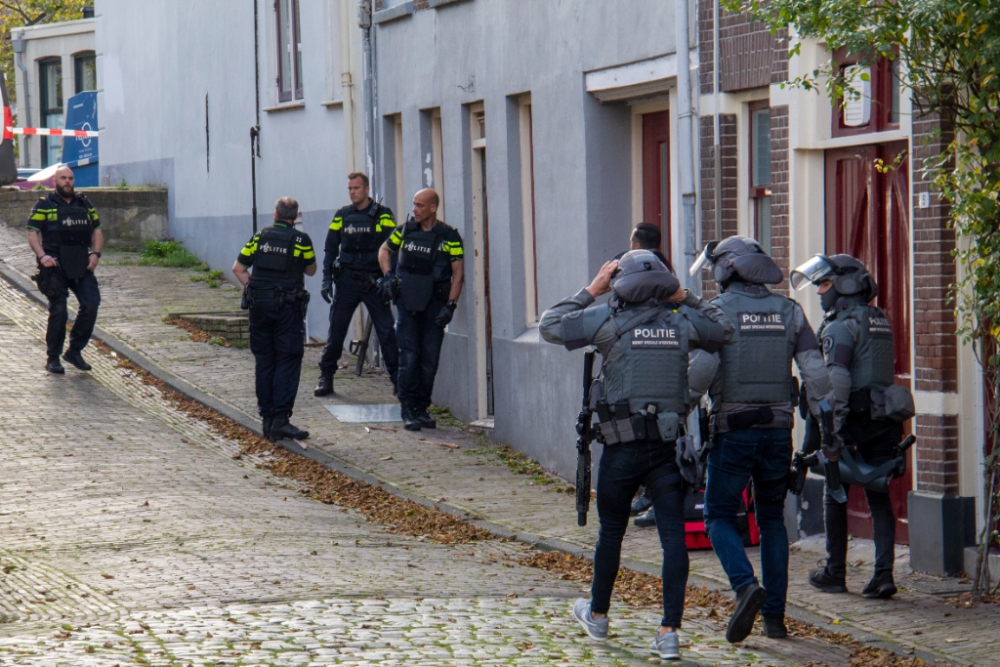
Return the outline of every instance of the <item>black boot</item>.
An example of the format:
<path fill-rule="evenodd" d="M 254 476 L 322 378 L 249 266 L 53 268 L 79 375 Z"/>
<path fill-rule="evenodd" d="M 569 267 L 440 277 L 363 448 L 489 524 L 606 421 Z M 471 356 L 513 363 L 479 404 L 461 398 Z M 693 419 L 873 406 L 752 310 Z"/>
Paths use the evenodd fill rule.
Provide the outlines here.
<path fill-rule="evenodd" d="M 290 423 L 287 417 L 281 416 L 275 416 L 272 422 L 270 432 L 270 440 L 275 441 L 286 438 L 301 440 L 309 438 L 309 433 L 296 427 Z"/>
<path fill-rule="evenodd" d="M 765 637 L 773 639 L 785 639 L 788 635 L 783 616 L 770 616 L 766 615 L 763 617 L 764 621 Z"/>
<path fill-rule="evenodd" d="M 314 396 L 318 397 L 330 395 L 335 393 L 334 388 L 333 374 L 328 375 L 321 375 L 314 391 Z"/>
<path fill-rule="evenodd" d="M 274 418 L 271 416 L 265 416 L 262 420 L 262 429 L 264 438 L 270 440 L 271 438 L 271 431 L 273 423 Z"/>
<path fill-rule="evenodd" d="M 765 601 L 767 593 L 757 582 L 752 582 L 738 591 L 736 608 L 730 619 L 725 638 L 731 643 L 741 642 L 750 634 L 758 614 Z"/>
<path fill-rule="evenodd" d="M 652 527 L 656 525 L 654 508 L 651 505 L 648 510 L 634 519 L 633 524 L 638 527 Z"/>
<path fill-rule="evenodd" d="M 876 574 L 865 587 L 862 592 L 862 597 L 870 599 L 889 599 L 897 593 L 897 588 L 894 583 L 891 571 L 886 573 Z"/>
<path fill-rule="evenodd" d="M 644 490 L 642 494 L 633 500 L 630 512 L 631 516 L 635 516 L 640 514 L 652 507 L 652 500 L 649 496 L 647 491 Z"/>
<path fill-rule="evenodd" d="M 403 404 L 401 407 L 401 416 L 404 423 L 404 429 L 410 431 L 421 431 L 421 424 L 414 413 L 414 409 L 407 405 Z"/>
<path fill-rule="evenodd" d="M 424 407 L 419 409 L 414 409 L 413 413 L 416 419 L 420 424 L 422 428 L 431 429 L 436 429 L 436 422 L 429 414 L 428 410 Z"/>
<path fill-rule="evenodd" d="M 49 373 L 58 374 L 65 374 L 65 369 L 61 364 L 58 356 L 49 356 L 45 368 Z"/>
<path fill-rule="evenodd" d="M 846 583 L 846 579 L 844 575 L 837 576 L 831 573 L 828 566 L 810 571 L 808 578 L 811 585 L 822 592 L 835 594 L 847 592 Z"/>
<path fill-rule="evenodd" d="M 70 347 L 63 356 L 63 359 L 82 371 L 88 371 L 92 370 L 92 366 L 84 360 L 80 351 Z"/>

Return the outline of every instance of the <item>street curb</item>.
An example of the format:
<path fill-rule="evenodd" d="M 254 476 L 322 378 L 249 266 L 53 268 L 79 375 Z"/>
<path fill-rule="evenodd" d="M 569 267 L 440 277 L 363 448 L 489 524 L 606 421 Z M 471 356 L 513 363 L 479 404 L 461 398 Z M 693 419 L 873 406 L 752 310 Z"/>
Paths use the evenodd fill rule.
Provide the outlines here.
<path fill-rule="evenodd" d="M 547 538 L 527 532 L 514 530 L 478 516 L 445 502 L 438 502 L 402 489 L 390 481 L 384 480 L 326 452 L 312 448 L 303 448 L 294 441 L 282 440 L 276 443 L 289 452 L 306 457 L 342 474 L 380 488 L 397 497 L 414 502 L 422 506 L 439 510 L 466 521 L 500 539 L 513 539 L 543 551 L 562 553 L 589 560 L 593 560 L 593 550 L 556 538 Z M 263 435 L 260 422 L 228 403 L 199 389 L 162 367 L 139 351 L 96 325 L 93 335 L 120 356 L 131 361 L 169 388 L 219 413 L 257 435 Z M 846 634 L 859 641 L 906 656 L 911 656 L 931 663 L 950 659 L 947 655 L 912 649 L 861 629 L 845 625 L 837 625 L 832 631 Z M 45 308 L 48 302 L 28 276 L 0 260 L 0 276 Z M 829 618 L 800 607 L 789 601 L 786 616 L 819 628 L 830 629 Z M 694 586 L 704 585 L 708 590 L 726 591 L 731 590 L 727 582 L 691 573 L 688 583 Z M 662 574 L 657 566 L 622 556 L 621 566 L 635 571 L 658 577 Z"/>

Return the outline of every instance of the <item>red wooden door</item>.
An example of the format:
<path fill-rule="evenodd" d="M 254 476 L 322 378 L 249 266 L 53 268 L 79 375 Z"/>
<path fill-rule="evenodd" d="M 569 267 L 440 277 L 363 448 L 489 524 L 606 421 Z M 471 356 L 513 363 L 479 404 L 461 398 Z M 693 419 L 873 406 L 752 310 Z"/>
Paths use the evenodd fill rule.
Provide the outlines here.
<path fill-rule="evenodd" d="M 642 173 L 643 195 L 643 221 L 657 225 L 661 229 L 662 241 L 661 250 L 668 259 L 671 255 L 670 248 L 670 218 L 669 151 L 669 115 L 667 111 L 663 111 L 642 115 Z"/>
<path fill-rule="evenodd" d="M 832 150 L 826 152 L 826 251 L 831 254 L 846 253 L 859 258 L 872 273 L 879 287 L 876 305 L 885 310 L 893 326 L 896 357 L 895 364 L 896 383 L 911 387 L 910 232 L 907 202 L 909 198 L 907 142 Z M 897 519 L 896 542 L 908 544 L 907 494 L 912 488 L 912 448 L 906 475 L 893 481 L 890 487 L 890 494 Z M 862 489 L 852 487 L 848 505 L 849 531 L 853 536 L 871 538 L 872 523 Z M 878 159 L 892 168 L 882 174 L 875 166 Z"/>

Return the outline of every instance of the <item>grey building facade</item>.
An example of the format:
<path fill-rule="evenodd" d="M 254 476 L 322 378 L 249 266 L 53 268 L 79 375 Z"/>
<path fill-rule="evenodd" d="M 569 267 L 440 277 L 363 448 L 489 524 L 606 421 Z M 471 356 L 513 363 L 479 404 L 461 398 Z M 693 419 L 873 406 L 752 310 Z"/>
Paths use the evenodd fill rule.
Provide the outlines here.
<path fill-rule="evenodd" d="M 536 323 L 540 311 L 585 286 L 601 264 L 627 248 L 631 226 L 644 219 L 662 225 L 665 252 L 676 257 L 680 250 L 679 213 L 673 145 L 676 68 L 673 4 L 648 0 L 624 3 L 612 1 L 536 2 L 529 0 L 433 1 L 377 5 L 374 18 L 380 194 L 398 211 L 420 187 L 435 187 L 444 196 L 443 219 L 460 230 L 466 245 L 466 285 L 461 304 L 446 337 L 434 398 L 465 420 L 493 417 L 496 439 L 530 455 L 548 468 L 570 478 L 575 465 L 574 421 L 581 399 L 582 355 L 541 342 Z"/>
<path fill-rule="evenodd" d="M 271 224 L 274 202 L 283 195 L 298 199 L 306 231 L 313 237 L 321 259 L 324 236 L 334 211 L 347 203 L 346 176 L 361 159 L 356 153 L 352 67 L 360 64 L 360 38 L 352 5 L 350 20 L 345 20 L 346 5 L 338 0 L 314 0 L 309 2 L 224 0 L 204 2 L 97 0 L 95 9 L 101 143 L 101 184 L 162 185 L 169 189 L 170 235 L 215 268 L 228 272 L 239 251 L 252 234 L 250 128 L 260 123 L 260 156 L 255 163 L 259 227 Z M 317 298 L 309 307 L 309 335 L 326 337 L 327 305 Z M 320 277 L 307 280 L 307 288 L 318 295 Z"/>

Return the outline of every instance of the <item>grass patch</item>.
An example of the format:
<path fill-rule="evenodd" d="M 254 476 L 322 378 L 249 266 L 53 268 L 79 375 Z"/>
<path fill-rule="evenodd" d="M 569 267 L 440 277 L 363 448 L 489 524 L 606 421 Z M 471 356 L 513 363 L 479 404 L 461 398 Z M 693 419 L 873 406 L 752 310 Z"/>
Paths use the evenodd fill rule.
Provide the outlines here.
<path fill-rule="evenodd" d="M 427 411 L 434 416 L 439 425 L 443 427 L 453 427 L 463 429 L 465 428 L 465 424 L 454 416 L 447 407 L 433 405 Z"/>
<path fill-rule="evenodd" d="M 162 241 L 152 240 L 146 242 L 142 248 L 138 262 L 138 265 L 186 268 L 207 266 L 195 255 L 184 248 L 180 242 L 174 241 Z"/>
<path fill-rule="evenodd" d="M 203 264 L 204 268 L 196 267 L 203 272 L 191 276 L 190 280 L 194 282 L 205 282 L 210 288 L 218 288 L 224 278 L 221 270 L 209 270 L 208 266 Z"/>
<path fill-rule="evenodd" d="M 559 477 L 548 472 L 538 462 L 506 445 L 490 445 L 485 436 L 481 434 L 477 440 L 477 448 L 464 451 L 468 455 L 482 455 L 507 467 L 517 474 L 524 475 L 530 477 L 532 485 L 551 486 L 556 490 L 567 494 L 575 493 L 575 489 Z"/>

